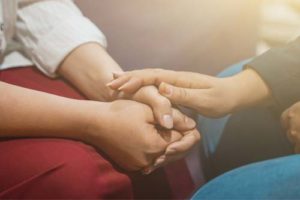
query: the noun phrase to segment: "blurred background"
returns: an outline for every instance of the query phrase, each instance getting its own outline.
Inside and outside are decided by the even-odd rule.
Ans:
[[[282,45],[300,34],[300,0],[180,0],[84,0],[75,0],[85,15],[98,25],[108,38],[109,45],[108,49],[111,54],[126,70],[147,67],[160,67],[179,70],[195,71],[210,74],[215,74],[229,65],[244,59],[260,54],[273,46]]]
[[[125,70],[149,67],[157,67],[178,70],[192,71],[214,75],[230,65],[240,61],[260,54],[272,47],[280,46],[300,35],[300,0],[174,0],[75,0],[84,13],[106,34],[108,41],[108,50],[113,57]],[[203,180],[199,165],[197,151],[194,151],[187,159],[190,170],[196,184],[202,184]]]
[[[260,54],[265,51],[271,47],[281,46],[294,39],[300,35],[300,0],[266,0],[262,2],[260,15],[261,19],[261,22],[259,26],[259,40],[257,46],[257,54]]]
[[[77,3],[84,13],[88,17],[100,27],[107,37],[109,46],[108,49],[112,56],[122,65],[124,69],[129,69],[149,67],[161,67],[178,70],[195,71],[203,73],[215,74],[223,68],[237,61],[253,56],[255,53],[256,43],[258,39],[259,4],[260,0],[158,0],[76,0]]]

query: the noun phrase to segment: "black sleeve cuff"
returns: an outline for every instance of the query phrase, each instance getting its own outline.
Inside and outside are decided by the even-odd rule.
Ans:
[[[282,111],[289,107],[293,104],[300,100],[300,37],[297,40],[282,48],[278,48],[272,49],[262,55],[257,57],[252,61],[245,66],[246,67],[254,69],[262,78],[269,87],[270,88],[276,103],[281,111]]]

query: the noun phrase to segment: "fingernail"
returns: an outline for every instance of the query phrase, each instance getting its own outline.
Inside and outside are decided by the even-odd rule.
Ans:
[[[159,158],[158,158],[155,162],[153,166],[155,168],[162,164],[165,160],[166,158],[167,157],[163,156]]]
[[[167,114],[168,115],[163,115],[163,123],[164,127],[169,129],[173,128],[173,117],[172,116]]]
[[[109,87],[112,85],[112,81],[108,83],[107,82],[106,86]]]
[[[176,152],[176,150],[172,148],[173,149],[168,149],[166,152],[167,156],[169,154],[172,154]]]
[[[172,95],[172,88],[168,85],[165,83],[161,83],[162,91],[165,95],[170,96]]]
[[[141,172],[145,175],[148,175],[152,172],[153,168],[154,167],[149,167],[145,169]]]
[[[126,85],[124,85],[120,87],[119,86],[118,91],[122,91],[125,87],[124,86]]]

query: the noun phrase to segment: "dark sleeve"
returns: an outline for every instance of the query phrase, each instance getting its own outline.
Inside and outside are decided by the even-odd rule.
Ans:
[[[289,107],[293,104],[300,100],[300,38],[291,43],[283,47],[279,48],[275,48],[270,50],[262,55],[257,57],[252,61],[245,66],[253,69],[260,75],[271,90],[275,101],[280,111],[282,111]]]

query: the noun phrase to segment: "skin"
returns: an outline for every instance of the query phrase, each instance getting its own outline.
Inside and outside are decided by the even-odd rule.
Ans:
[[[60,65],[58,73],[70,82],[89,98],[94,101],[71,99],[23,88],[0,82],[0,92],[5,95],[0,95],[0,109],[2,114],[0,118],[0,137],[6,138],[43,137],[55,137],[78,140],[92,145],[104,151],[118,164],[126,170],[139,170],[146,169],[144,173],[149,173],[158,167],[172,161],[183,157],[200,139],[200,135],[195,128],[195,122],[177,110],[173,109],[168,99],[159,94],[156,88],[152,86],[142,88],[135,95],[123,95],[106,87],[107,82],[113,79],[112,71],[121,69],[99,44],[89,43],[80,46],[70,53]],[[159,126],[160,122],[152,110],[156,110],[166,105],[170,107],[164,108],[172,117],[172,123],[167,130]],[[124,98],[128,100],[118,100]]]
[[[115,73],[115,80],[109,83],[108,86],[113,89],[123,91],[127,93],[133,93],[141,87],[152,84],[158,87],[161,94],[168,98],[173,103],[182,105],[196,110],[200,113],[209,117],[219,117],[250,106],[264,103],[266,104],[272,102],[272,96],[268,87],[256,72],[249,68],[236,75],[226,78],[219,78],[188,72],[177,72],[159,69],[151,69],[139,70],[123,73]],[[296,153],[300,153],[300,102],[297,102],[282,113],[281,120],[283,128],[286,130],[286,134],[291,143],[294,145],[294,149]]]
[[[90,99],[98,101],[112,101],[120,99],[124,99],[136,101],[148,105],[152,108],[155,119],[161,126],[167,129],[171,129],[174,128],[174,119],[171,102],[165,97],[159,93],[156,87],[150,86],[141,87],[133,94],[124,93],[119,91],[115,91],[105,85],[110,81],[113,80],[113,72],[122,72],[121,68],[101,46],[95,43],[87,43],[74,50],[70,55],[65,58],[58,70],[59,74],[69,81]],[[191,143],[184,144],[185,139],[183,138],[182,142],[175,146],[176,148],[169,146],[164,155],[158,158],[154,166],[160,166],[165,164],[177,157],[177,154],[180,155],[186,154],[192,147]],[[195,124],[192,119],[186,118],[189,123]],[[149,173],[156,167],[145,170]],[[198,139],[196,137],[193,143],[194,145]],[[189,144],[189,149],[184,147]],[[180,147],[182,144],[183,148]]]
[[[107,83],[113,79],[113,72],[122,72],[121,68],[101,46],[95,43],[87,43],[76,49],[68,56],[64,60],[58,70],[58,73],[74,85],[85,95],[90,99],[100,101],[111,101],[119,99],[127,99],[136,101],[147,104],[153,109],[156,120],[164,127],[169,129],[173,128],[172,109],[170,101],[158,93],[156,87],[148,87],[142,88],[133,95],[127,95],[115,91],[106,86]],[[164,119],[168,119],[165,122]]]
[[[119,165],[128,170],[138,170],[153,164],[154,160],[163,153],[168,145],[180,140],[184,134],[191,134],[196,137],[200,134],[194,129],[190,130],[192,123],[189,128],[183,120],[184,116],[178,111],[174,111],[175,121],[175,127],[181,131],[170,130],[162,131],[156,128],[156,125],[151,108],[143,104],[132,101],[121,100],[107,103],[94,101],[75,100],[23,88],[0,82],[0,91],[5,91],[5,95],[0,98],[0,107],[1,113],[5,113],[0,116],[0,137],[54,137],[80,140],[106,152]],[[128,113],[132,113],[129,120]]]
[[[247,69],[234,76],[225,78],[220,78],[189,72],[178,72],[160,69],[147,69],[143,70],[139,70],[123,73],[115,73],[115,80],[114,80],[107,84],[111,89],[118,90],[131,94],[139,90],[139,88],[149,85],[156,85],[159,89],[160,94],[166,97],[174,104],[178,104],[196,110],[201,114],[210,117],[220,117],[240,109],[261,103],[266,103],[271,100],[271,93],[268,87],[256,72],[251,69]]]

